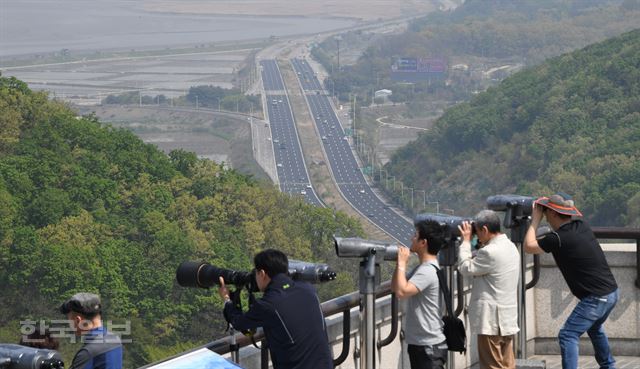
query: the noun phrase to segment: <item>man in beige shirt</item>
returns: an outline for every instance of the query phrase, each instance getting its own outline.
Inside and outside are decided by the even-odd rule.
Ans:
[[[474,223],[464,222],[459,228],[463,241],[459,248],[458,263],[458,271],[466,276],[473,276],[473,285],[469,308],[469,319],[473,331],[477,334],[478,350],[480,369],[494,369],[515,368],[515,360],[513,350],[513,337],[519,330],[517,322],[517,296],[520,273],[520,256],[516,247],[500,229],[500,217],[492,210],[483,210],[475,216]],[[472,226],[482,247],[473,258],[471,250]]]

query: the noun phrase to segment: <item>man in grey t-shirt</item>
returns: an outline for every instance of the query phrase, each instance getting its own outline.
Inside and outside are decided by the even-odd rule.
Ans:
[[[408,345],[408,352],[412,369],[443,369],[446,362],[447,350],[440,312],[439,284],[435,266],[438,267],[437,254],[444,241],[444,236],[442,228],[437,222],[421,220],[415,222],[415,233],[412,239],[411,248],[399,247],[397,265],[392,278],[392,290],[399,299],[408,299],[407,308],[405,316],[404,334]],[[407,281],[406,266],[411,252],[415,252],[419,256],[420,264],[409,273],[409,277]]]

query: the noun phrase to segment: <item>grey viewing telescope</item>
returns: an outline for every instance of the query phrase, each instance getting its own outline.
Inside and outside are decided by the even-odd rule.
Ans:
[[[14,344],[0,344],[0,368],[5,369],[64,369],[64,364],[61,356],[56,350],[40,349]]]
[[[376,369],[375,350],[376,345],[375,338],[375,293],[380,283],[379,260],[392,261],[397,259],[398,251],[398,244],[390,242],[357,238],[342,238],[333,236],[337,257],[361,258],[359,265],[360,314],[360,337],[356,339],[358,348],[354,353],[354,357],[359,358],[359,369]]]
[[[397,259],[398,247],[396,243],[384,241],[355,238],[346,238],[334,237],[336,252],[338,257],[365,257],[374,254],[386,261],[393,261]]]

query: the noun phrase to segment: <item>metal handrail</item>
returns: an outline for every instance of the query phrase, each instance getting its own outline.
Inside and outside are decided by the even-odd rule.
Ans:
[[[592,229],[596,237],[600,239],[620,239],[635,240],[637,249],[636,253],[638,277],[635,283],[638,288],[640,288],[640,229],[634,228],[606,227],[593,227]],[[360,305],[360,293],[357,291],[325,302],[321,304],[321,309],[325,317],[341,313],[343,313],[343,324],[350,324],[350,310]],[[227,336],[214,341],[207,344],[174,356],[165,360],[181,356],[187,353],[199,350],[203,348],[209,349],[221,355],[228,354],[230,351],[231,337]],[[350,329],[343,326],[343,349],[339,357],[334,360],[334,365],[339,365],[338,360],[344,361],[348,355],[350,337]],[[456,317],[462,312],[464,299],[463,292],[463,281],[462,276],[458,273],[457,285],[458,293],[458,305],[456,309]],[[540,275],[540,263],[534,255],[533,277],[532,281],[526,284],[528,289],[536,285]],[[380,285],[376,294],[376,298],[382,297],[392,294],[390,281],[386,281]],[[251,345],[253,342],[251,338],[238,333],[235,338],[238,346],[243,347]],[[254,340],[257,342],[264,340],[264,334],[260,328],[254,335]],[[263,366],[266,360],[263,355],[262,360]],[[382,341],[386,343],[389,337]],[[398,300],[394,296],[393,300]]]
[[[610,227],[592,227],[592,230],[597,238],[610,239],[628,239],[636,241],[636,263],[637,277],[635,282],[635,286],[640,289],[640,229],[636,228]]]
[[[357,291],[327,301],[321,304],[321,311],[325,317],[340,313],[344,314],[345,321],[350,321],[349,309],[359,306],[360,302],[360,295]],[[231,341],[231,337],[223,337],[191,351],[194,351],[203,348],[209,349],[221,355],[228,354]],[[386,281],[381,284],[376,294],[376,298],[384,297],[391,294],[391,281]],[[239,346],[244,347],[252,344],[251,338],[240,334],[236,334],[236,341]],[[253,336],[255,341],[258,342],[264,339],[263,331],[259,329]],[[343,340],[349,341],[349,337],[343,337]],[[344,342],[343,349],[344,351]]]
[[[391,295],[391,329],[389,335],[384,339],[377,342],[378,349],[388,345],[394,341],[397,334],[398,328],[398,300],[394,292]]]
[[[350,310],[345,310],[343,313],[343,342],[342,351],[338,357],[333,360],[334,367],[338,366],[344,362],[348,356],[350,347],[350,323],[351,319],[350,314]]]
[[[533,257],[532,279],[530,282],[526,283],[526,286],[525,286],[527,290],[532,288],[536,285],[539,280],[540,276],[540,268],[541,270],[540,261],[540,255],[536,254]]]
[[[636,244],[637,278],[635,283],[636,287],[640,288],[640,229],[616,227],[592,227],[595,236],[599,239],[636,239]],[[526,284],[526,289],[532,288],[539,282],[541,265],[540,260],[540,256],[536,254],[533,257],[532,280]]]

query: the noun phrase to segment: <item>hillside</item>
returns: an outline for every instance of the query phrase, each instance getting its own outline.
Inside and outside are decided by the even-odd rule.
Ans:
[[[640,61],[640,29],[550,60],[536,67],[524,70],[505,80],[498,86],[478,95],[468,103],[464,103],[449,110],[436,122],[434,129],[397,152],[387,166],[389,171],[409,186],[435,192],[439,199],[457,212],[467,215],[482,207],[485,196],[501,193],[543,194],[560,190],[574,195],[577,204],[590,221],[597,225],[640,225]]]
[[[181,288],[175,283],[175,271],[180,262],[188,260],[206,260],[219,267],[249,271],[254,252],[269,247],[281,249],[291,257],[311,261],[326,261],[338,271],[347,270],[335,256],[331,235],[362,235],[360,224],[355,220],[328,209],[315,208],[280,193],[274,188],[210,161],[198,160],[193,153],[174,151],[167,156],[153,146],[145,144],[130,132],[103,125],[94,116],[79,117],[64,105],[50,101],[45,94],[32,92],[19,80],[0,77],[0,286],[0,342],[18,342],[21,322],[28,319],[50,321],[64,318],[55,310],[64,299],[78,291],[95,291],[102,296],[107,320],[130,325],[129,344],[125,345],[125,367],[136,367],[224,335],[224,326],[220,312],[221,302],[213,290],[196,290]],[[328,298],[355,290],[354,277],[342,272],[338,280],[320,288],[321,297]],[[60,340],[67,364],[76,347],[67,340]]]
[[[426,103],[433,100],[467,101],[474,91],[483,90],[510,74],[505,71],[488,76],[484,73],[496,68],[507,66],[512,70],[541,63],[545,60],[638,28],[640,13],[640,0],[561,0],[527,1],[468,0],[452,11],[434,12],[412,22],[406,31],[399,34],[374,35],[359,31],[343,34],[339,43],[331,36],[312,49],[313,55],[331,75],[324,83],[343,101],[349,101],[350,94],[358,94],[358,101],[365,105],[371,104],[371,90],[388,89],[393,90],[392,101],[409,103],[407,114],[416,116],[427,111]],[[447,61],[449,68],[445,78],[408,85],[391,79],[390,66],[399,57],[426,58],[443,58]],[[337,61],[338,48],[346,55],[353,49],[359,50],[364,46],[364,50],[355,64],[346,65],[344,56],[341,63]],[[456,64],[468,69],[453,68]]]

